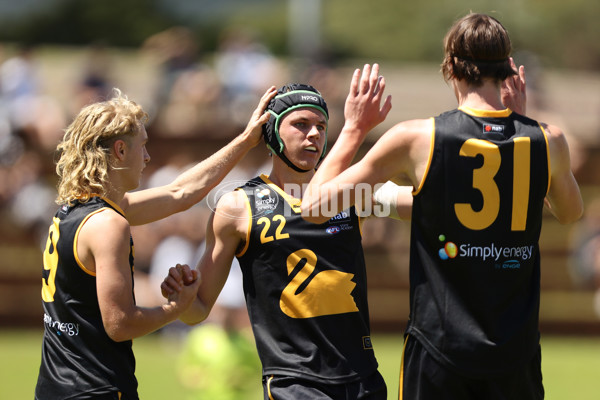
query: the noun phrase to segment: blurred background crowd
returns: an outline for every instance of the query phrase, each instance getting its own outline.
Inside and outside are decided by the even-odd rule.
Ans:
[[[353,68],[379,61],[395,108],[365,144],[365,149],[396,120],[434,116],[456,104],[439,71],[442,35],[453,20],[472,8],[460,0],[442,10],[434,0],[408,5],[387,0],[374,3],[342,0],[163,1],[141,0],[105,0],[101,2],[68,0],[0,2],[0,135],[0,326],[41,326],[39,288],[41,251],[56,204],[55,148],[67,125],[84,105],[107,98],[115,86],[144,107],[150,116],[148,149],[152,160],[145,171],[142,188],[168,183],[184,168],[207,157],[242,130],[266,87],[293,82],[309,83],[321,91],[330,106],[329,141],[334,142],[343,121],[343,104]],[[600,41],[600,3],[595,1],[549,2],[542,11],[536,1],[522,0],[498,6],[487,0],[476,11],[489,12],[493,9],[512,35],[517,63],[526,65],[528,85],[528,109],[530,116],[565,128],[569,135],[573,167],[587,204],[583,220],[566,228],[547,218],[542,235],[542,329],[566,332],[600,334]],[[176,263],[196,264],[202,252],[205,227],[217,190],[202,203],[181,214],[133,230],[136,253],[136,296],[141,305],[162,302],[159,286],[168,268]],[[401,331],[408,312],[408,223],[376,218],[365,224],[364,239],[369,275],[371,311],[374,329]],[[232,331],[248,325],[239,282],[239,269],[235,266],[212,319]],[[269,157],[265,146],[257,146],[223,182],[230,188],[260,173],[269,173]],[[170,328],[179,333],[188,331],[176,324]]]

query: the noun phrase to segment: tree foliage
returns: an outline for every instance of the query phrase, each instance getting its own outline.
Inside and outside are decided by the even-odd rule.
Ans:
[[[490,13],[498,18],[509,30],[515,51],[525,51],[536,54],[544,61],[556,67],[600,70],[600,2],[596,0],[507,0],[503,2],[492,0],[425,0],[410,2],[395,0],[379,0],[371,2],[360,0],[321,0],[320,26],[323,51],[338,58],[348,57],[383,60],[438,62],[441,58],[443,36],[452,22],[470,11]],[[170,0],[55,0],[23,19],[0,21],[0,40],[51,44],[83,44],[99,41],[115,46],[138,46],[150,35],[175,24],[187,25],[196,32],[207,51],[217,48],[220,33],[232,27],[253,29],[259,33],[262,40],[278,55],[287,55],[289,20],[295,16],[289,14],[288,2],[283,0],[239,1],[234,8],[234,0],[218,3],[211,3],[210,12],[213,18],[206,16],[208,7],[196,4],[197,15],[177,15],[164,5]],[[189,0],[201,3],[209,0]]]
[[[57,3],[53,2],[51,7],[44,7],[33,12],[26,18],[13,21],[5,21],[0,29],[0,34],[4,40],[36,44],[50,44],[83,45],[95,42],[102,42],[115,46],[137,46],[147,37],[175,23],[173,19],[160,13],[154,0],[103,0],[99,1],[85,0],[62,0]]]

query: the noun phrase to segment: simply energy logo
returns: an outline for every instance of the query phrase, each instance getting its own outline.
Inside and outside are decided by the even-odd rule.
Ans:
[[[528,260],[532,258],[534,254],[534,245],[509,247],[497,246],[494,242],[486,246],[480,246],[467,243],[458,245],[451,241],[447,241],[445,235],[440,234],[437,239],[442,243],[442,247],[437,251],[440,259],[445,260],[453,258],[460,257],[475,259],[479,259],[482,261],[487,261],[494,260],[496,268],[509,269],[516,269],[520,268],[520,262]]]
[[[270,188],[268,184],[256,183],[252,187],[254,194],[254,200],[255,212],[252,216],[253,219],[257,219],[263,216],[271,213],[276,209],[279,202],[279,198],[275,192]],[[213,189],[206,197],[206,204],[212,211],[231,218],[238,218],[237,214],[233,213],[229,213],[221,209],[217,209],[217,205],[221,197],[226,194],[232,192],[248,183],[248,181],[238,180],[223,182]],[[237,196],[234,201],[228,203],[228,207],[233,210],[241,210],[245,211],[247,208],[247,196]],[[241,213],[245,216],[247,213]]]
[[[270,188],[266,187],[259,187],[254,189],[255,195],[255,206],[257,213],[262,214],[270,213],[276,208],[278,203],[278,199],[276,195],[272,192]]]
[[[63,322],[55,320],[50,316],[44,312],[44,322],[50,330],[54,331],[59,337],[64,334],[70,336],[79,336],[79,324],[75,323],[67,322]]]
[[[439,257],[443,260],[446,260],[450,258],[455,258],[457,255],[457,247],[455,243],[448,241],[447,243],[445,235],[441,234],[440,236],[439,234],[438,240],[443,243],[443,247],[439,249],[438,253]]]

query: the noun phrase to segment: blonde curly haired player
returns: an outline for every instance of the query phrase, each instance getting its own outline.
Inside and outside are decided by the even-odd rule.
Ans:
[[[119,89],[114,89],[115,97],[106,101],[89,105],[82,110],[67,129],[64,136],[57,149],[61,154],[56,166],[56,171],[59,177],[57,204],[71,204],[75,199],[84,202],[94,195],[106,196],[109,185],[108,180],[109,168],[118,168],[111,164],[110,149],[117,139],[129,141],[144,130],[144,125],[148,119],[148,114],[135,102],[128,99]]]
[[[195,300],[200,280],[195,272],[187,284],[172,293],[164,305],[148,308],[136,305],[133,285],[134,251],[130,226],[148,223],[188,209],[206,196],[250,149],[261,141],[262,127],[270,115],[263,112],[276,90],[273,86],[265,92],[244,131],[218,152],[184,172],[167,185],[133,192],[139,185],[143,170],[151,158],[146,149],[148,138],[145,126],[148,116],[141,107],[117,89],[111,99],[84,107],[74,119],[57,148],[60,153],[56,168],[59,178],[57,202],[60,207],[51,222],[43,256],[42,291],[44,333],[41,364],[35,394],[35,399],[79,398],[138,399],[132,339],[152,332],[175,320]]]

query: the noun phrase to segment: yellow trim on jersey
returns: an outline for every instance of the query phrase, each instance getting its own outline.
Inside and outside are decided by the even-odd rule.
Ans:
[[[93,216],[101,212],[107,210],[111,209],[108,207],[103,207],[87,215],[82,221],[79,225],[75,234],[73,242],[73,249],[74,257],[79,267],[87,274],[96,277],[96,272],[88,269],[84,266],[80,259],[78,255],[77,247],[78,239],[79,234],[84,224]]]
[[[471,115],[477,117],[491,117],[500,118],[507,117],[513,112],[508,108],[501,110],[486,110],[476,109],[469,107],[465,106],[461,106],[457,109]]]
[[[424,184],[428,174],[432,161],[434,151],[435,137],[435,120],[433,117],[429,119],[431,119],[432,123],[430,150],[428,158],[427,165],[422,178],[417,188],[412,190],[412,195],[415,196],[420,192]]]
[[[548,195],[550,189],[551,181],[551,167],[550,152],[548,140],[547,133],[543,127],[539,124],[538,124],[543,134],[545,140],[546,146],[547,157],[548,171],[548,183],[547,188],[546,195]]]
[[[359,226],[359,231],[361,238],[363,235],[363,225],[366,218],[362,217],[357,213],[357,215]]]
[[[102,199],[103,200],[109,204],[119,213],[123,216],[125,217],[125,213],[120,206],[115,203],[111,200],[105,197],[101,197]]]
[[[399,400],[403,400],[403,390],[404,370],[404,358],[407,342],[410,335],[407,335],[407,336],[404,342],[401,359],[401,366],[399,380]]]
[[[297,213],[300,213],[301,211],[300,205],[302,200],[294,197],[288,194],[281,188],[271,181],[267,175],[261,173],[260,178],[266,183],[275,191],[280,194],[289,205],[292,210]]]
[[[250,237],[252,225],[252,221],[253,221],[251,208],[249,199],[247,195],[243,190],[244,189],[240,188],[235,189],[241,191],[244,195],[245,199],[245,203],[248,216],[248,224],[246,233],[246,237],[244,247],[237,254],[236,252],[236,257],[240,257],[244,255],[247,250],[249,246]]]
[[[271,393],[271,386],[270,388],[271,382],[274,377],[272,374],[267,380],[267,388],[268,396],[270,400],[274,400]]]
[[[120,214],[125,217],[125,213],[123,209],[121,207],[111,200],[105,197],[103,197],[97,194],[94,194],[90,195],[88,200],[94,197],[99,197],[104,201],[110,205]],[[83,199],[83,197],[76,197],[77,200]]]

